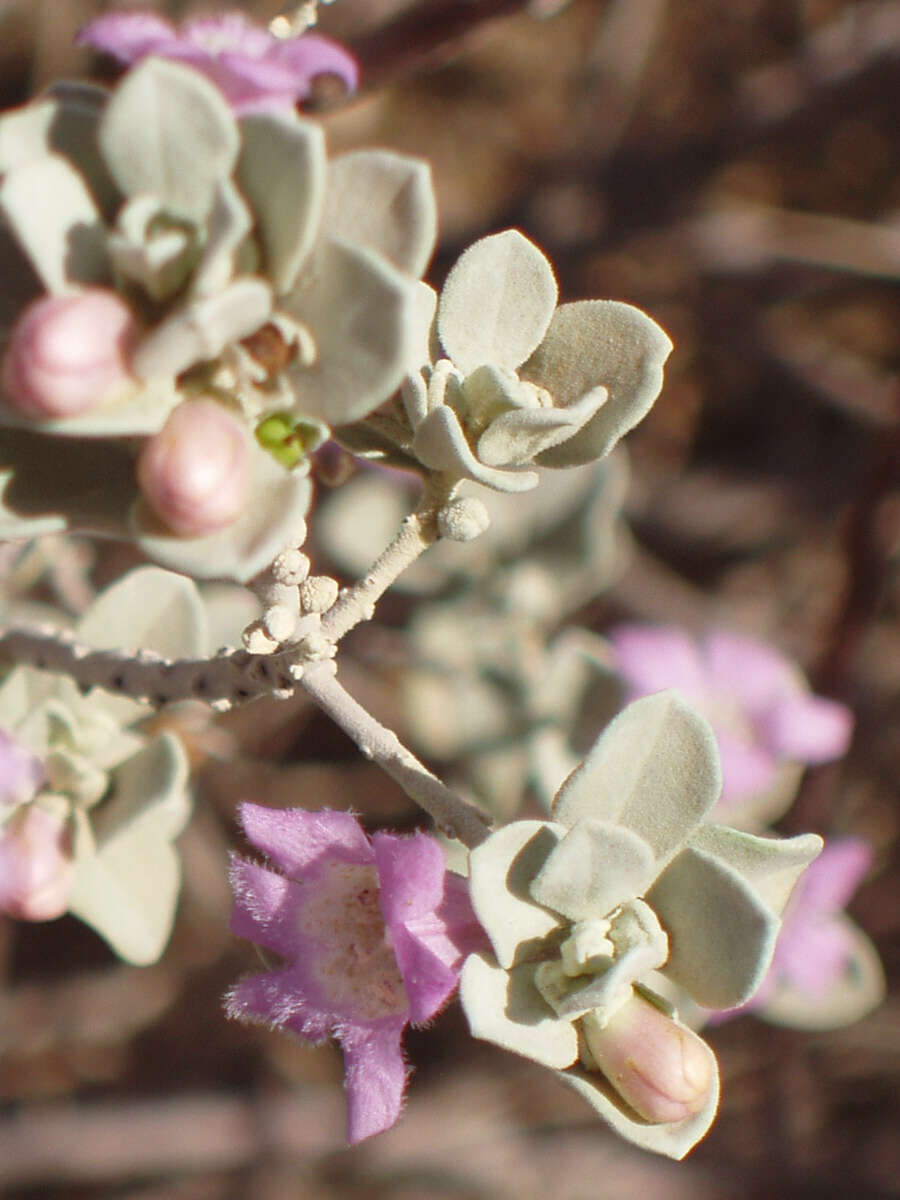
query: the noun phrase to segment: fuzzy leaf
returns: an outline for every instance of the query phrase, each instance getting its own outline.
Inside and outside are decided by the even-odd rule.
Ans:
[[[386,400],[399,385],[408,368],[411,335],[417,304],[415,282],[373,252],[333,238],[318,250],[308,276],[304,271],[297,289],[285,298],[282,308],[309,328],[317,348],[317,359],[311,367],[297,367],[290,373],[297,390],[299,412],[337,426],[361,419]]]
[[[562,305],[554,315],[543,341],[520,371],[523,378],[546,388],[560,407],[574,405],[584,394],[601,385],[609,391],[608,400],[575,437],[540,454],[540,465],[566,468],[605,456],[616,442],[646,415],[661,389],[664,364],[672,348],[671,340],[653,320],[634,306],[615,301],[591,300]]]
[[[738,872],[711,854],[688,848],[674,859],[647,894],[647,901],[657,914],[670,939],[670,955],[663,972],[683,988],[696,1003],[709,1008],[730,1008],[747,1001],[762,981],[770,963],[780,925],[778,917]]]
[[[578,1056],[578,1038],[571,1021],[558,1019],[534,987],[534,965],[526,964],[507,972],[493,964],[485,955],[471,955],[465,962],[460,978],[459,995],[473,1036],[486,1040],[543,1065],[559,1069],[571,1065]]]
[[[56,154],[26,161],[5,175],[0,185],[0,213],[8,222],[20,245],[49,292],[54,293],[69,292],[74,286],[106,282],[109,275],[109,264],[105,246],[105,230],[101,216],[91,195],[80,176],[65,159]]]
[[[138,377],[145,380],[174,377],[196,363],[215,359],[228,344],[238,341],[254,332],[265,322],[271,311],[272,299],[270,288],[263,280],[249,277],[239,279],[219,293],[190,302],[167,317],[140,342],[132,357],[132,368]]]
[[[420,423],[415,432],[412,449],[417,458],[427,467],[451,473],[460,478],[469,478],[498,491],[511,492],[528,491],[538,486],[539,478],[536,472],[500,469],[481,463],[472,452],[456,413],[446,404],[435,409]]]
[[[125,961],[144,966],[158,960],[168,940],[174,919],[181,877],[180,859],[170,840],[184,827],[190,812],[190,798],[187,788],[188,770],[185,755],[176,739],[164,734],[116,771],[114,796],[103,805],[95,845],[82,838],[69,905],[70,910],[96,930]]]
[[[618,906],[643,894],[657,873],[653,852],[646,842],[631,830],[598,820],[586,819],[577,823],[550,854],[529,888],[532,899],[574,921],[605,917]]]
[[[569,408],[519,408],[501,414],[495,418],[478,440],[477,451],[479,460],[489,465],[522,464],[530,462],[545,450],[572,438],[606,401],[607,395],[605,388],[599,387],[589,392]]]
[[[499,963],[504,968],[526,960],[548,936],[563,927],[563,922],[554,914],[542,908],[531,899],[529,888],[551,852],[567,831],[561,826],[539,821],[517,821],[498,830],[470,853],[470,892],[473,909],[488,935]]]
[[[534,352],[546,332],[555,308],[558,290],[551,266],[540,250],[515,229],[480,239],[462,254],[449,273],[439,300],[437,326],[439,337],[447,355],[465,375],[486,362],[513,370]]]
[[[264,270],[278,295],[287,292],[297,280],[297,276],[315,241],[322,216],[326,179],[326,155],[323,131],[319,125],[291,113],[260,113],[246,115],[241,121],[243,143],[238,168],[238,183],[256,218],[256,232],[261,244]]]
[[[782,913],[794,887],[806,867],[817,858],[823,847],[822,839],[818,835],[808,834],[787,838],[768,838],[738,831],[726,826],[704,823],[689,840],[692,847],[721,859],[741,875],[765,901],[777,915]]]
[[[199,73],[173,61],[149,57],[130,70],[111,96],[100,124],[99,139],[104,159],[117,185],[128,198],[148,193],[158,198],[170,213],[201,222],[211,210],[217,184],[231,175],[238,157],[239,137],[234,118],[221,92]]]
[[[721,774],[715,737],[708,723],[674,691],[664,691],[633,702],[609,724],[577,770],[564,783],[553,802],[553,818],[570,827],[587,817],[626,826],[650,845],[660,865],[684,843],[717,800],[721,787]]]
[[[363,149],[340,155],[329,163],[326,204],[323,220],[323,233],[366,247],[383,255],[395,266],[418,278],[425,269],[433,251],[437,230],[436,204],[429,164],[425,161],[379,149]]]
[[[203,604],[195,585],[184,577],[150,566],[134,569],[108,588],[96,599],[77,626],[78,637],[97,649],[148,650],[169,659],[197,657],[206,652],[206,624]]]

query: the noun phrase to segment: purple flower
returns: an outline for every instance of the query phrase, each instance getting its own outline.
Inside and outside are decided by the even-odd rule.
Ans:
[[[751,1010],[785,1024],[827,1028],[857,1019],[879,1002],[881,979],[876,957],[874,966],[870,964],[875,951],[867,951],[868,942],[842,911],[872,864],[872,850],[863,839],[849,838],[831,840],[799,880],[787,904],[769,972],[753,998],[738,1008],[712,1014],[714,1023]],[[854,969],[860,980],[850,977]]]
[[[466,882],[447,873],[440,845],[424,833],[405,837],[377,833],[370,840],[353,814],[332,811],[278,810],[244,803],[240,816],[248,840],[267,855],[274,869],[235,856],[230,876],[235,898],[230,930],[283,957],[286,966],[241,980],[225,997],[228,1016],[293,1032],[316,1044],[334,1035],[343,1046],[348,1102],[348,1139],[353,1144],[390,1127],[399,1117],[407,1075],[400,1039],[406,1025],[430,1021],[455,989],[463,956],[484,940],[469,905]]]
[[[4,730],[0,727],[0,818],[5,812],[29,801],[43,781],[44,773],[41,763]]]
[[[779,767],[786,763],[820,764],[843,756],[852,736],[853,719],[850,710],[840,703],[811,694],[800,669],[766,643],[725,631],[713,631],[698,642],[678,628],[623,624],[610,632],[616,669],[626,683],[629,700],[674,686],[708,719],[716,734],[723,768],[722,806],[735,806],[775,785]]]
[[[130,65],[149,55],[178,60],[204,73],[220,88],[236,113],[291,108],[309,95],[313,80],[321,74],[338,75],[351,92],[358,84],[358,70],[354,58],[340,45],[321,35],[309,34],[287,39],[278,39],[237,12],[185,21],[179,30],[163,18],[152,13],[124,12],[105,14],[83,27],[76,40]]]

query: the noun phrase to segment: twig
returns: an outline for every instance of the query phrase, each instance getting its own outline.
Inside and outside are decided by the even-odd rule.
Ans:
[[[487,819],[473,806],[451,791],[405,748],[394,733],[377,722],[343,687],[337,678],[335,664],[329,660],[308,666],[299,684],[309,695],[355,743],[365,757],[380,766],[434,821],[440,831],[459,840],[469,848],[479,845],[489,832]]]

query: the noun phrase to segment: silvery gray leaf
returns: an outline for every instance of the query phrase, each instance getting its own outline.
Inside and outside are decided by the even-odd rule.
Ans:
[[[237,171],[238,183],[254,214],[257,236],[261,244],[263,269],[278,295],[288,291],[297,282],[301,267],[313,247],[321,223],[326,181],[326,157],[324,135],[320,126],[293,113],[259,113],[244,116],[241,121],[242,145]]]
[[[214,360],[228,344],[248,336],[265,323],[271,313],[272,297],[269,285],[260,278],[242,277],[221,291],[211,296],[190,301],[169,315],[140,341],[132,356],[131,365],[134,372],[140,379],[151,380],[157,377],[172,378],[197,363]]]
[[[395,266],[418,278],[427,265],[432,253],[437,233],[437,213],[430,166],[426,161],[380,149],[363,149],[341,155],[329,162],[326,200],[323,218],[323,236],[334,236],[366,247],[383,255]]]
[[[437,330],[446,354],[465,375],[486,362],[514,370],[537,348],[548,328],[556,303],[558,290],[551,266],[541,251],[518,231],[508,230],[479,240],[468,248],[453,266],[444,285],[438,305]]]
[[[145,194],[156,196],[171,214],[202,222],[212,207],[217,183],[230,177],[238,157],[239,137],[235,120],[220,90],[198,72],[175,62],[149,56],[129,71],[112,94],[100,122],[99,141],[103,157],[115,181],[127,198]]]
[[[554,315],[542,343],[522,367],[521,376],[548,389],[559,406],[572,405],[593,388],[604,385],[609,392],[608,400],[574,438],[541,454],[539,464],[552,467],[569,467],[605,456],[616,442],[646,415],[661,389],[664,364],[672,348],[671,340],[653,320],[634,306],[615,301],[590,300],[561,305]]]
[[[105,228],[99,211],[81,177],[65,159],[57,154],[25,161],[5,175],[0,183],[0,212],[47,289],[52,293],[66,292],[78,285],[105,283],[109,279],[110,267],[105,247]]]
[[[589,392],[570,408],[520,408],[503,413],[494,419],[478,440],[477,453],[479,460],[489,465],[519,465],[537,459],[544,450],[564,442],[575,435],[606,401],[606,388],[598,387]]]
[[[458,478],[469,478],[496,490],[507,492],[521,492],[537,487],[540,478],[536,472],[498,469],[481,463],[472,452],[456,413],[448,405],[442,405],[429,413],[416,429],[412,445],[413,452],[422,463],[433,470],[443,471]]]
[[[239,249],[249,234],[253,225],[253,217],[238,191],[230,181],[223,181],[217,186],[211,212],[207,221],[205,246],[190,281],[191,294],[196,297],[210,296],[224,289],[237,272]]]
[[[656,875],[654,852],[644,840],[627,828],[594,819],[579,820],[551,853],[530,885],[530,894],[535,901],[577,922],[609,915],[615,908],[643,894]]]

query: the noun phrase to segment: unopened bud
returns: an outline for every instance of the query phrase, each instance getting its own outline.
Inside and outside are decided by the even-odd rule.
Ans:
[[[28,305],[14,327],[7,346],[2,368],[2,387],[7,403],[21,414],[38,420],[75,416],[94,410],[134,382],[126,363],[137,330],[133,314],[124,301],[112,290],[96,288],[69,295],[45,296]]]
[[[486,507],[479,499],[471,497],[459,497],[448,502],[437,514],[437,525],[440,536],[446,539],[461,542],[472,541],[486,531],[490,524],[490,518]]]
[[[300,584],[300,601],[303,611],[307,613],[324,613],[334,604],[338,596],[339,588],[336,580],[328,576],[310,576]]]
[[[216,532],[233,522],[245,506],[250,479],[250,440],[243,426],[213,399],[198,399],[184,402],[173,410],[160,432],[147,440],[141,450],[137,465],[137,478],[145,499],[160,518],[175,532],[186,537],[196,537]]]
[[[699,1036],[670,1017],[648,1001],[635,994],[602,1025],[593,1011],[582,1018],[582,1028],[589,1052],[597,1066],[625,1101],[645,1120],[654,1124],[679,1122],[701,1111],[715,1082],[715,1066],[712,1052]]]
[[[66,822],[62,816],[47,811],[36,804],[28,804],[19,809],[0,830],[0,910],[20,920],[42,921],[56,918],[66,911],[74,867],[70,851],[70,840]]]

